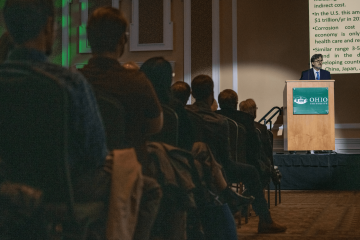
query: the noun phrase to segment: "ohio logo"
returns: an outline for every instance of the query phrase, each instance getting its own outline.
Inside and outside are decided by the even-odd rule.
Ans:
[[[294,98],[294,102],[298,104],[304,104],[308,102],[307,98],[303,97],[299,96],[301,97],[298,97]]]

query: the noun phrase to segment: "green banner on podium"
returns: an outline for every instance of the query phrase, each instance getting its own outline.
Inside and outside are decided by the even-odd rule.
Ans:
[[[329,114],[328,97],[328,88],[293,88],[293,115],[300,114]]]

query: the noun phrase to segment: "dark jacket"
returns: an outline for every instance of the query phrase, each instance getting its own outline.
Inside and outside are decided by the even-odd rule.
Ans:
[[[302,72],[300,80],[315,80],[315,77],[313,68],[310,69]],[[330,72],[326,71],[327,70],[320,69],[320,80],[329,80],[331,79],[331,75]]]

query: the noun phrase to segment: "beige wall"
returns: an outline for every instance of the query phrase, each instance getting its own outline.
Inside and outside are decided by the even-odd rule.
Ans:
[[[299,79],[302,71],[309,68],[309,60],[313,52],[309,53],[308,8],[308,1],[295,1],[277,0],[271,1],[254,0],[237,2],[237,26],[238,86],[239,101],[252,97],[258,105],[258,119],[274,106],[282,106],[282,99],[285,80]],[[360,74],[335,74],[331,77],[336,80],[335,85],[335,124],[354,123],[360,123],[360,111],[357,105],[360,101]],[[231,47],[231,35],[231,1],[220,1],[221,33],[221,74],[220,91],[226,88],[232,88]],[[336,138],[360,138],[360,130],[346,129],[336,129]]]
[[[308,1],[298,1],[276,0],[271,1],[254,0],[237,2],[237,31],[238,87],[239,101],[252,97],[258,105],[258,116],[262,116],[274,106],[282,106],[282,94],[285,84],[285,80],[299,79],[301,72],[309,67],[309,60],[313,52],[309,53],[308,8]],[[211,43],[211,0],[204,1],[191,1],[192,37],[191,55],[192,77],[202,73],[211,75],[212,64]],[[128,45],[120,61],[128,61],[143,62],[152,56],[164,56],[167,60],[175,62],[175,81],[183,81],[183,61],[184,43],[183,38],[184,24],[184,2],[179,0],[173,0],[171,13],[174,30],[174,51],[166,51],[130,52]],[[346,123],[360,123],[360,110],[356,107],[360,100],[360,82],[359,74],[331,75],[335,81],[335,107],[336,115],[335,120],[337,124]],[[219,1],[220,25],[220,91],[229,88],[233,88],[232,57],[232,0]],[[336,138],[360,138],[360,130],[342,129],[336,129]],[[131,0],[122,0],[120,7],[131,23]],[[73,62],[84,61],[89,58],[88,54],[78,54],[74,53]],[[76,4],[78,0],[74,0],[72,4],[72,14],[76,14],[79,8]],[[79,24],[79,18],[72,23]]]
[[[183,1],[172,1],[171,14],[171,19],[173,23],[173,28],[174,38],[172,51],[152,51],[130,52],[130,45],[127,44],[123,55],[120,59],[121,62],[133,61],[136,62],[143,62],[152,57],[158,56],[162,56],[169,61],[175,62],[175,74],[174,81],[178,81],[183,80],[183,8]],[[80,11],[79,13],[80,7],[79,0],[73,0],[70,5],[71,9],[71,20],[70,55],[70,64],[72,67],[77,63],[86,63],[91,56],[91,54],[78,54],[78,37],[77,28],[81,25]],[[131,17],[132,11],[131,9],[132,5],[132,0],[120,0],[120,8],[131,24],[132,20]],[[111,0],[102,0],[100,3],[95,0],[89,0],[89,15],[97,7],[105,5],[111,5]]]
[[[253,0],[251,1],[237,1],[237,30],[238,88],[239,100],[253,97],[259,108],[257,116],[261,116],[274,106],[282,106],[282,93],[286,80],[299,79],[301,72],[309,67],[309,60],[313,52],[309,53],[308,8],[308,1],[272,0],[274,1]],[[212,42],[210,29],[212,11],[211,6],[211,0],[193,1],[191,14],[192,22],[192,76],[202,73],[211,75],[212,63],[212,56],[210,47]],[[173,51],[158,51],[130,52],[128,44],[120,61],[128,61],[143,62],[149,58],[156,56],[164,56],[167,60],[175,62],[175,81],[182,81],[184,77],[183,69],[184,55],[184,42],[183,38],[184,26],[184,0],[171,0],[171,19],[173,23]],[[335,124],[360,123],[360,111],[358,105],[360,101],[360,74],[335,74],[331,77],[336,80],[335,85]],[[221,0],[219,9],[220,17],[220,91],[232,87],[232,37],[231,0]],[[91,54],[78,54],[78,28],[80,24],[80,9],[79,0],[73,0],[71,4],[70,49],[70,65],[87,61]],[[360,138],[360,130],[342,129],[336,129],[336,138]],[[59,27],[59,35],[54,46],[54,54],[51,60],[57,63],[61,63],[61,31]],[[120,7],[131,23],[131,0],[120,0]],[[90,11],[99,6],[111,4],[111,0],[89,0]],[[56,0],[57,14],[61,14],[61,0]],[[0,28],[0,32],[4,32],[3,23]],[[62,17],[58,17],[59,26]]]
[[[191,1],[191,74],[191,79],[200,74],[204,74],[212,76],[212,0],[203,0],[199,1]]]
[[[178,81],[183,80],[183,53],[184,49],[183,34],[183,1],[172,1],[171,13],[171,17],[173,24],[173,34],[174,32],[173,40],[174,38],[173,47],[173,51],[158,51],[136,52],[130,52],[128,44],[123,55],[120,60],[123,61],[128,61],[143,62],[152,57],[159,56],[163,56],[166,60],[175,62],[175,74],[174,81]],[[131,19],[131,0],[121,0],[121,8],[125,15],[126,15],[127,19]]]
[[[232,40],[232,1],[228,0],[229,1],[220,1],[220,9],[219,7],[220,15],[220,67],[221,65],[220,72],[220,91],[226,89],[233,89],[233,71]],[[237,92],[237,88],[233,90]],[[219,96],[215,96],[216,99]]]

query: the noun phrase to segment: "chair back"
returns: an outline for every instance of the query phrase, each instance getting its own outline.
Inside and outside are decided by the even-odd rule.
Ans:
[[[169,145],[178,146],[179,124],[178,116],[177,115],[175,111],[169,107],[161,104],[163,112],[163,117],[164,121],[163,122],[163,126],[162,130],[158,133],[151,136],[150,139],[152,141],[159,142],[163,142],[169,144]]]
[[[270,157],[271,163],[274,167],[273,158],[273,135],[272,131],[268,130],[267,132],[268,134],[270,145],[268,156]]]
[[[256,142],[259,147],[257,152],[255,154],[257,159],[261,159],[261,155],[264,154],[264,151],[261,139],[261,130],[259,128],[255,128],[255,132]]]
[[[194,142],[205,142],[204,138],[203,127],[205,123],[202,117],[194,112],[185,108],[186,111],[188,116],[194,127],[194,138],[195,136]]]
[[[238,125],[235,121],[231,119],[226,117],[229,125],[229,139],[230,143],[231,155],[234,161],[238,162],[237,146],[238,148]]]
[[[26,64],[12,64],[8,63],[0,66],[0,149],[1,167],[5,180],[17,183],[23,183],[43,191],[45,203],[69,203],[71,209],[73,205],[73,199],[68,162],[68,97],[63,84],[50,74]]]
[[[247,146],[246,147],[247,141],[247,133],[246,129],[244,125],[240,123],[236,123],[238,124],[238,135],[237,154],[237,161],[242,163],[246,163],[246,154],[247,154],[246,150]]]
[[[106,134],[107,146],[109,150],[122,149],[126,147],[125,144],[125,111],[123,106],[118,99],[107,93],[99,90],[95,90],[95,93],[97,101],[102,118]]]

